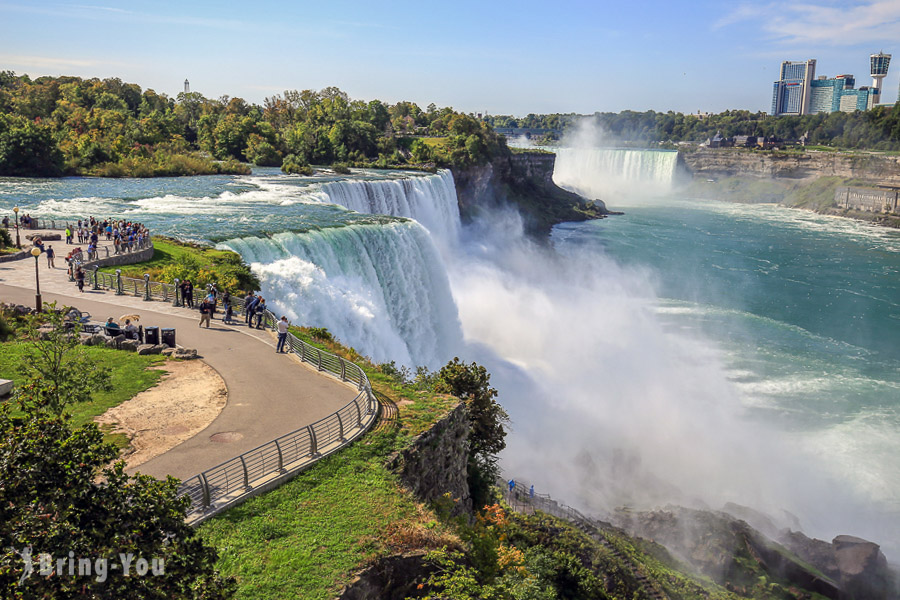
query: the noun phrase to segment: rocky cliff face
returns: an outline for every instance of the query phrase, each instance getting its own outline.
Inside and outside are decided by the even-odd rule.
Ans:
[[[838,177],[891,185],[900,185],[900,157],[861,153],[815,152],[798,153],[788,152],[767,152],[730,149],[712,149],[706,148],[679,153],[679,158],[686,170],[696,178],[740,177],[802,179],[820,177]]]
[[[398,473],[405,486],[419,499],[425,502],[431,502],[440,498],[445,494],[449,494],[455,502],[453,514],[470,514],[472,510],[472,502],[467,477],[469,424],[467,408],[463,402],[429,429],[421,434],[389,463],[389,468]]]
[[[605,216],[608,212],[603,202],[597,200],[592,202],[556,186],[552,180],[556,156],[552,154],[531,152],[499,156],[486,165],[453,170],[461,216],[464,221],[471,221],[484,211],[509,206],[515,207],[523,217],[526,231],[534,236],[546,236],[554,224],[569,221],[581,221]]]

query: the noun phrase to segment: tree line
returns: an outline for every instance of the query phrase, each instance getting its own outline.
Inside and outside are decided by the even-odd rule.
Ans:
[[[799,116],[784,116],[774,117],[764,112],[753,112],[745,110],[730,110],[700,118],[696,115],[673,112],[644,111],[597,112],[592,115],[569,114],[530,114],[522,118],[510,116],[491,116],[484,118],[492,127],[545,128],[559,131],[544,141],[557,140],[587,118],[601,127],[603,131],[620,140],[644,143],[702,142],[720,132],[725,138],[739,135],[775,137],[785,140],[797,140],[808,132],[811,144],[844,149],[900,150],[900,111],[893,107],[880,106],[868,111],[821,113]]]
[[[34,79],[8,71],[0,72],[0,175],[25,176],[50,176],[73,174],[108,176],[142,176],[248,172],[247,162],[260,166],[284,166],[286,171],[303,171],[311,164],[389,167],[428,166],[467,166],[486,163],[506,146],[488,125],[470,115],[431,104],[424,110],[414,103],[352,100],[340,89],[289,91],[265,99],[262,106],[227,96],[211,100],[196,92],[178,94],[175,99],[117,78],[42,77]]]

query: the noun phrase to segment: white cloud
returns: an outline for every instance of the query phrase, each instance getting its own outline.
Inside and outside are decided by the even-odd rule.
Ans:
[[[52,70],[54,71],[67,69],[75,67],[92,67],[104,64],[111,64],[100,61],[88,59],[80,59],[68,57],[50,57],[19,55],[0,54],[0,63],[19,68],[32,68]]]
[[[823,44],[847,46],[865,43],[876,45],[883,43],[894,44],[900,37],[900,3],[896,0],[870,0],[862,3],[830,2],[792,4],[784,3],[752,4],[741,4],[715,24],[716,29],[744,22],[758,23],[761,29],[768,34],[771,40],[787,45],[819,45]]]

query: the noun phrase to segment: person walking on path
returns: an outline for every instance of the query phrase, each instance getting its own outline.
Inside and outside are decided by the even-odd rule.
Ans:
[[[78,267],[75,274],[75,278],[77,283],[77,287],[82,294],[84,290],[85,273],[83,267]]]
[[[256,325],[256,329],[262,329],[264,322],[266,310],[265,299],[260,297],[259,301],[254,310],[256,317],[257,321]]]
[[[48,264],[48,268],[55,268],[54,257],[55,259],[55,252],[52,247],[52,245],[48,245],[47,249],[46,249],[45,253],[47,257]]]
[[[286,343],[289,324],[285,316],[283,315],[277,325],[278,339],[276,351],[278,353],[284,352],[284,347]]]
[[[210,326],[211,308],[207,300],[204,299],[199,305],[200,317],[200,321],[197,327],[202,327],[205,321],[207,329]]]

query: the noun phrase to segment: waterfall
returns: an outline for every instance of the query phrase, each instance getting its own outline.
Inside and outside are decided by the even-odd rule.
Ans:
[[[272,311],[286,316],[295,324],[326,327],[338,338],[379,362],[394,360],[407,366],[426,365],[433,368],[441,365],[456,353],[462,342],[461,327],[444,265],[427,231],[416,222],[407,221],[380,225],[357,225],[329,228],[301,233],[279,233],[269,238],[251,237],[232,240],[219,245],[239,253],[259,277],[262,285],[261,293]]]
[[[358,180],[341,180],[323,185],[322,190],[328,197],[328,201],[361,213],[391,215],[415,219],[444,243],[455,240],[459,231],[460,223],[458,204],[452,173],[448,170],[441,170],[438,174],[430,176],[412,176],[406,178],[374,181]]]
[[[670,151],[579,147],[575,148],[562,148],[558,150],[553,179],[560,186],[588,197],[617,201],[624,197],[661,195],[670,191],[675,179],[678,153]]]

